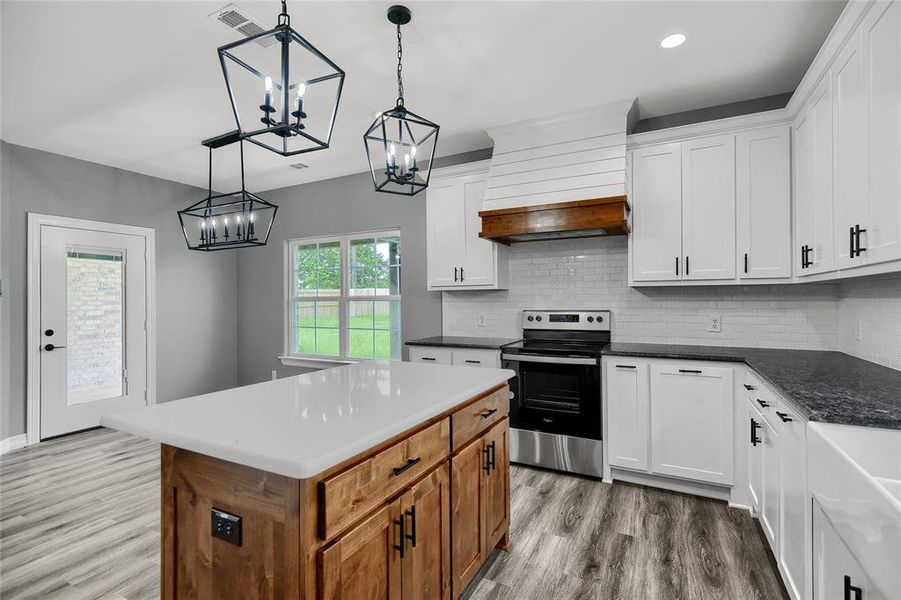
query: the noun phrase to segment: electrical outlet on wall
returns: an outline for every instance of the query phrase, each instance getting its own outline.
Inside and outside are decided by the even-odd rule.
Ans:
[[[858,322],[856,326],[854,335],[856,341],[862,341],[863,334],[862,331],[862,320],[858,320]]]
[[[708,332],[720,333],[722,330],[722,315],[710,315],[708,322]]]
[[[480,327],[486,327],[485,319],[484,315],[480,314],[477,317],[477,326]]]

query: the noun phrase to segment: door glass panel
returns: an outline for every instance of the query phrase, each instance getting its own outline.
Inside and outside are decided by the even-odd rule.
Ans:
[[[71,247],[67,248],[66,276],[67,316],[67,405],[74,405],[125,395],[124,366],[124,264],[122,251]]]

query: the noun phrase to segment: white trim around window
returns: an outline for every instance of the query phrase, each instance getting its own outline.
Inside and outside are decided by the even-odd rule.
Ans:
[[[372,359],[349,356],[349,304],[355,301],[392,301],[401,302],[402,294],[380,295],[350,295],[349,275],[351,271],[349,261],[349,249],[352,241],[370,238],[401,237],[401,230],[393,229],[357,232],[340,235],[290,239],[285,241],[283,246],[284,258],[283,347],[284,353],[278,358],[283,365],[318,369],[364,361]],[[339,319],[339,356],[334,356],[315,354],[299,354],[294,352],[293,321],[293,310],[295,301],[312,301],[338,302]],[[296,270],[294,249],[298,246],[336,242],[340,244],[340,256],[341,286],[339,296],[300,296],[295,294],[295,282]],[[402,274],[400,286],[402,291]],[[404,245],[401,239],[400,246]]]

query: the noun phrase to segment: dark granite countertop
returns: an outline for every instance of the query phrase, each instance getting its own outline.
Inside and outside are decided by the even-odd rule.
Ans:
[[[756,348],[696,346],[626,343],[613,343],[602,353],[608,355],[735,362],[744,362],[783,395],[802,414],[811,421],[901,430],[901,372],[839,352]]]
[[[417,340],[406,341],[406,345],[448,347],[467,348],[490,349],[498,349],[504,345],[518,341],[518,339],[479,337],[451,336],[436,336]]]

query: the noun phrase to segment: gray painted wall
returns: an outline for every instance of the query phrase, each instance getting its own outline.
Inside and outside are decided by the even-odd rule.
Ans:
[[[276,369],[279,377],[300,373],[307,369],[282,366],[277,357],[284,353],[284,241],[295,238],[342,234],[400,227],[403,251],[402,282],[402,336],[405,341],[441,334],[441,293],[426,291],[426,229],[425,192],[410,197],[374,192],[369,173],[360,174],[269,191],[260,196],[280,206],[269,244],[265,247],[241,250],[238,257],[238,326],[239,336],[238,361],[239,365],[238,382],[243,385],[271,378],[271,370]],[[435,168],[490,158],[491,149],[436,159]]]
[[[0,143],[0,172],[2,176],[2,251],[4,296],[0,301],[0,328],[5,345],[0,366],[0,439],[26,431],[26,272],[27,212],[33,212],[150,227],[156,230],[157,266],[157,400],[164,401],[235,386],[237,382],[237,313],[236,286],[237,256],[231,252],[208,254],[187,251],[175,211],[202,198],[206,190],[11,144]]]

